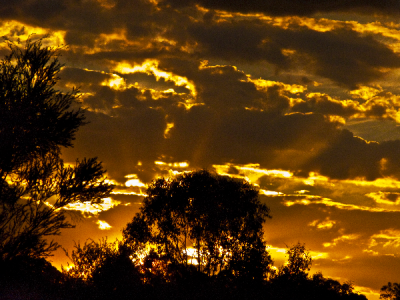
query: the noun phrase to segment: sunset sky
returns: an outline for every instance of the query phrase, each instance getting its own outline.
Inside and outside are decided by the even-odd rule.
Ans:
[[[65,230],[57,240],[71,252],[74,241],[82,243],[88,238],[98,239],[107,236],[110,241],[121,237],[121,230],[138,210],[148,183],[158,176],[169,176],[182,171],[204,168],[237,177],[243,177],[260,186],[261,200],[270,207],[272,216],[265,224],[265,236],[276,266],[283,265],[285,248],[298,242],[305,243],[314,258],[312,273],[318,272],[342,282],[350,280],[369,299],[378,299],[380,288],[389,281],[400,282],[400,125],[400,2],[396,0],[321,0],[317,1],[267,0],[58,0],[0,0],[0,36],[23,41],[32,33],[34,40],[48,34],[45,45],[65,46],[59,59],[65,64],[58,87],[63,90],[79,87],[88,123],[76,135],[75,147],[62,150],[65,161],[71,163],[80,158],[97,156],[107,170],[108,179],[117,185],[113,195],[98,209],[84,204],[70,208],[70,214],[76,225],[75,229]],[[69,261],[60,249],[52,259],[57,268]],[[0,55],[4,56],[6,44],[1,43]]]

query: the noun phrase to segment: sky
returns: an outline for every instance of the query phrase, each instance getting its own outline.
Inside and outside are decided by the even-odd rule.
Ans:
[[[400,2],[393,0],[316,1],[272,0],[225,1],[219,0],[63,0],[57,1],[35,0],[0,0],[0,35],[16,41],[25,41],[29,35],[39,38],[47,34],[46,45],[62,46],[60,60],[66,65],[60,73],[59,89],[64,90],[79,87],[88,123],[77,132],[74,148],[63,149],[63,160],[73,164],[77,158],[98,157],[107,171],[108,180],[116,185],[114,192],[99,208],[84,204],[69,207],[68,213],[77,228],[64,231],[55,239],[71,252],[75,241],[83,244],[87,238],[97,239],[107,236],[110,241],[121,237],[121,230],[139,209],[149,182],[160,176],[167,177],[181,172],[204,168],[234,177],[245,178],[260,187],[260,200],[271,208],[272,218],[265,223],[265,237],[276,266],[283,265],[285,248],[299,242],[304,243],[314,257],[311,273],[321,271],[324,276],[353,283],[369,299],[378,299],[380,288],[389,281],[400,282],[400,87]],[[69,261],[60,249],[52,259],[56,267]],[[5,43],[0,46],[0,55],[5,53]]]

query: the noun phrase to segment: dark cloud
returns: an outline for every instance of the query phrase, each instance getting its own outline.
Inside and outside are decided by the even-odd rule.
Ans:
[[[286,29],[281,28],[260,22],[259,20],[251,21],[216,22],[209,24],[196,23],[189,29],[194,40],[198,42],[200,47],[196,48],[202,55],[240,61],[245,60],[252,63],[264,60],[273,65],[279,70],[297,69],[301,66],[318,75],[330,79],[339,84],[353,89],[360,84],[364,84],[382,77],[390,69],[394,69],[400,67],[400,57],[391,49],[370,36],[365,36],[353,31],[351,27],[336,29],[324,32],[315,31],[307,27],[293,25]],[[291,50],[289,54],[285,54],[285,50]]]
[[[19,20],[29,25],[66,31],[65,37],[67,44],[93,47],[95,40],[101,34],[109,34],[118,31],[124,30],[128,38],[135,39],[151,38],[156,36],[163,31],[164,25],[167,20],[163,20],[161,16],[157,14],[153,3],[139,0],[126,2],[127,1],[116,1],[108,4],[103,1],[91,0],[63,0],[49,3],[47,0],[35,0],[31,1],[23,1],[2,3],[0,10],[0,18],[8,20]]]
[[[59,75],[60,77],[59,85],[64,86],[67,84],[72,84],[77,87],[82,87],[80,88],[87,89],[94,88],[100,85],[104,81],[111,78],[111,75],[103,73],[96,71],[90,71],[79,68],[67,67],[62,69]]]
[[[383,155],[378,143],[370,143],[360,138],[354,137],[352,133],[346,130],[338,131],[336,135],[331,137],[328,145],[318,153],[316,155],[310,163],[310,167],[329,177],[338,179],[357,178],[357,177],[364,178],[368,180],[373,180],[381,176],[380,160],[382,159]]]
[[[400,140],[382,142],[381,144],[374,142],[368,142],[360,138],[356,137],[349,131],[345,130],[339,132],[330,142],[328,146],[315,156],[309,165],[311,169],[316,170],[323,174],[332,178],[341,179],[345,179],[350,178],[354,179],[359,178],[364,178],[367,180],[374,180],[378,178],[389,176],[390,177],[400,178],[400,160],[397,153],[400,145]]]
[[[292,107],[293,112],[294,111],[306,113],[309,112],[320,113],[326,115],[335,115],[345,117],[350,117],[356,113],[360,113],[360,109],[357,107],[357,103],[353,103],[350,105],[346,105],[346,103],[341,101],[332,99],[328,95],[324,94],[314,94],[305,101],[297,103]]]
[[[287,114],[289,100],[278,85],[271,86],[264,92],[257,90],[252,82],[246,81],[246,76],[232,67],[221,66],[217,67],[204,67],[194,80],[198,89],[198,99],[204,100],[204,105],[195,106],[188,110],[180,102],[185,102],[178,94],[166,93],[156,99],[150,90],[141,90],[135,87],[119,90],[115,90],[107,86],[91,86],[92,95],[84,97],[84,105],[92,110],[104,113],[88,113],[89,124],[83,128],[77,141],[77,150],[88,156],[98,156],[113,168],[108,170],[117,178],[136,171],[138,162],[143,161],[150,165],[154,165],[154,161],[167,158],[168,162],[188,161],[191,167],[198,168],[227,163],[245,164],[257,162],[264,168],[293,170],[301,173],[316,172],[334,179],[351,179],[362,178],[373,180],[385,176],[395,176],[400,179],[400,161],[397,154],[400,141],[388,141],[380,144],[366,141],[353,135],[350,131],[340,128],[340,124],[331,121],[322,114],[331,114],[349,116],[356,112],[355,107],[343,107],[340,101],[334,101],[322,95],[311,97],[306,110],[301,104],[293,108],[307,112]],[[101,81],[103,73],[87,72],[95,80]],[[166,137],[167,122],[173,124]],[[259,109],[253,110],[244,109],[257,105]],[[84,83],[84,80],[77,77],[77,81]]]
[[[320,12],[343,12],[348,11],[392,13],[394,14],[398,12],[400,8],[400,4],[395,0],[382,1],[376,0],[364,0],[348,1],[344,0],[334,1],[327,0],[315,1],[277,0],[268,1],[258,0],[253,0],[244,2],[240,0],[225,1],[221,0],[162,0],[160,5],[171,5],[174,7],[185,7],[185,6],[197,4],[207,8],[237,12],[249,13],[260,12],[267,14],[282,16],[293,15],[311,15]]]
[[[220,17],[208,18],[195,7],[189,7],[182,11],[164,7],[158,10],[154,3],[139,0],[130,2],[117,1],[112,5],[102,5],[100,1],[61,1],[60,5],[48,5],[47,0],[25,1],[18,7],[14,4],[6,4],[0,10],[0,16],[4,19],[16,19],[34,26],[41,26],[55,30],[65,30],[65,42],[74,47],[75,58],[72,53],[69,57],[81,62],[85,56],[90,61],[101,60],[110,66],[111,62],[123,60],[139,62],[146,58],[178,57],[183,56],[201,59],[215,58],[249,63],[267,62],[275,67],[277,71],[304,68],[310,72],[344,86],[351,88],[379,79],[389,71],[400,66],[400,58],[393,50],[374,37],[362,35],[353,31],[351,25],[336,25],[343,28],[322,32],[293,24],[285,29],[255,18],[225,18],[222,23]],[[311,4],[289,1],[282,3],[266,2],[260,5],[257,1],[248,3],[236,2],[225,4],[203,0],[198,3],[242,9],[246,13],[253,5],[261,10],[266,7],[293,7],[294,11],[301,12],[297,5],[308,11],[325,7],[329,10],[347,6],[392,8],[394,1],[384,5],[371,1],[348,4],[347,0],[334,5],[326,1]],[[103,34],[121,35],[119,40],[109,41]],[[97,50],[92,54],[88,54],[86,48],[80,49],[81,46]]]
[[[234,59],[240,61],[257,62],[255,61],[265,60],[281,69],[285,69],[291,67],[291,61],[289,57],[282,54],[282,46],[269,37],[275,31],[281,31],[280,34],[285,34],[285,30],[281,30],[257,20],[247,21],[243,21],[223,22],[214,22],[210,24],[200,23],[192,24],[188,29],[193,39],[199,44],[196,50],[199,54],[213,57],[217,57],[227,59]]]
[[[255,107],[260,108],[265,101],[266,95],[259,91],[257,89],[254,83],[247,81],[246,74],[231,66],[215,66],[201,69],[193,79],[195,83],[198,94],[198,101],[203,102],[210,107],[219,111],[223,110],[250,107]]]
[[[302,54],[312,59],[309,66],[316,74],[330,79],[340,84],[354,89],[358,84],[365,84],[381,77],[385,74],[382,68],[394,69],[400,67],[400,57],[396,54],[387,46],[377,41],[371,36],[363,36],[349,29],[340,29],[329,31],[324,33],[307,29],[305,29],[300,32],[292,31],[288,31],[284,38],[288,41],[286,44],[290,49],[298,50]],[[283,42],[282,38],[275,37]]]

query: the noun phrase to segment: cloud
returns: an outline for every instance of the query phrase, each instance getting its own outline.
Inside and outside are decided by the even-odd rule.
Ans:
[[[106,222],[101,220],[99,220],[95,223],[98,224],[100,230],[109,230],[113,227]]]
[[[23,3],[17,10],[15,4],[5,5],[0,12],[0,16],[6,20],[18,20],[32,26],[43,26],[64,33],[64,39],[72,51],[66,51],[66,58],[77,64],[90,63],[104,70],[104,66],[123,61],[141,63],[146,59],[179,57],[184,58],[230,60],[249,63],[265,62],[274,66],[277,71],[305,69],[316,76],[329,79],[338,84],[350,88],[354,88],[384,77],[387,73],[400,66],[400,57],[381,36],[389,33],[357,23],[335,22],[324,24],[322,20],[318,24],[307,19],[297,18],[287,18],[286,23],[274,18],[257,18],[253,16],[235,15],[216,13],[213,20],[205,18],[207,14],[199,6],[180,10],[172,10],[148,1],[135,1],[128,4],[121,1],[106,5],[100,1],[88,1],[78,2],[73,5],[65,0],[56,6],[48,6],[46,1],[37,0]],[[323,2],[316,7],[331,9],[348,6],[347,2],[333,6]],[[356,7],[367,7],[384,8],[382,4],[357,2]],[[276,7],[295,7],[297,2],[288,1]],[[252,4],[247,2],[238,6],[244,12],[251,8]],[[255,1],[254,6],[259,8],[267,6],[275,7],[274,2],[261,5]],[[311,11],[314,6],[301,3],[305,11]],[[384,5],[389,10],[395,3]],[[224,8],[237,7],[233,3],[228,6]],[[296,13],[303,10],[295,8]],[[321,31],[321,26],[327,28]]]
[[[338,100],[334,99],[327,94],[315,93],[310,93],[306,95],[306,100],[300,101],[294,104],[291,109],[294,111],[301,112],[305,113],[310,112],[318,113],[326,115],[334,115],[348,118],[358,113],[361,113],[362,111],[359,106],[359,103],[349,100]]]
[[[189,29],[192,38],[197,44],[195,51],[202,56],[251,62],[265,61],[275,66],[277,70],[294,70],[301,67],[317,75],[331,80],[346,87],[353,88],[361,84],[365,84],[382,77],[390,70],[400,67],[400,57],[387,45],[371,34],[361,34],[355,31],[354,27],[345,23],[337,23],[331,29],[323,31],[317,30],[310,24],[303,24],[298,19],[286,24],[274,24],[273,22],[256,19],[220,18],[224,21],[211,23],[201,22],[190,24]]]
[[[188,1],[182,0],[162,0],[160,3],[164,5],[168,4],[178,8],[197,4],[210,9],[224,10],[236,12],[251,13],[263,13],[281,16],[290,15],[311,15],[320,12],[341,12],[350,11],[386,13],[395,13],[400,8],[398,2],[394,0],[390,0],[383,3],[375,0],[363,1],[362,0],[347,2],[349,1],[342,0],[333,2],[326,0],[315,2],[301,2],[294,0],[290,0],[280,1],[276,0],[265,2],[267,1],[257,0],[248,1],[244,4],[241,0],[230,1],[228,2],[221,0],[192,0]]]
[[[89,217],[89,218],[100,213],[100,212],[105,211],[111,209],[116,206],[118,206],[121,202],[113,199],[111,198],[104,198],[100,204],[91,204],[90,201],[83,202],[71,203],[64,207],[63,209],[67,210],[78,211],[82,212],[83,215]]]
[[[332,242],[328,243],[324,243],[324,247],[332,247],[336,246],[340,243],[344,242],[349,243],[353,243],[353,241],[358,240],[360,237],[360,235],[356,234],[352,234],[348,235],[343,235],[334,239]]]
[[[114,78],[113,74],[67,69],[65,82],[80,84],[88,91],[83,97],[83,105],[89,109],[87,115],[89,123],[78,132],[77,150],[86,156],[98,156],[108,165],[113,165],[115,169],[109,171],[120,178],[135,171],[139,160],[152,165],[163,156],[168,158],[167,162],[187,161],[193,167],[207,167],[228,162],[239,164],[260,163],[263,168],[294,170],[305,173],[312,172],[338,179],[348,179],[365,178],[369,180],[390,176],[399,177],[400,160],[396,156],[399,141],[369,142],[353,135],[350,131],[341,128],[342,124],[335,119],[323,117],[330,114],[342,117],[347,117],[363,111],[362,106],[356,102],[335,100],[327,95],[310,93],[301,100],[293,100],[290,87],[274,83],[262,88],[242,72],[228,66],[202,66],[197,75],[188,77],[196,91],[196,98],[188,98],[186,93],[179,94],[174,91],[158,91],[124,83],[123,88],[112,86],[110,82]],[[78,76],[76,82],[71,82],[68,72],[86,74],[92,79],[91,85]],[[66,149],[65,153],[71,161],[73,149]],[[187,109],[187,103],[202,104]],[[304,90],[300,89],[297,97],[302,97]],[[291,111],[302,111],[302,113],[287,113]],[[114,150],[108,150],[111,143]]]
[[[313,221],[309,223],[309,226],[314,226],[318,229],[322,230],[331,229],[336,223],[336,221],[331,220],[327,217],[326,219],[322,221],[318,220],[318,219]]]

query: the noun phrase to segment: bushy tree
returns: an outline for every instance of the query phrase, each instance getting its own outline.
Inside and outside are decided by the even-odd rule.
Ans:
[[[259,201],[257,188],[245,181],[211,173],[205,170],[200,170],[181,174],[169,179],[157,179],[147,188],[147,194],[140,211],[127,226],[123,231],[125,244],[130,246],[138,261],[141,256],[147,256],[151,247],[151,257],[157,257],[158,261],[171,267],[180,265],[188,268],[195,264],[198,272],[204,273],[210,276],[223,272],[227,272],[235,277],[262,278],[268,270],[271,262],[263,237],[263,224],[269,216],[269,208]]]
[[[93,240],[89,239],[81,246],[80,242],[76,243],[70,255],[67,250],[65,250],[67,257],[71,260],[71,265],[68,261],[66,268],[62,267],[62,272],[69,277],[72,278],[84,281],[91,281],[95,271],[104,264],[107,259],[114,259],[118,254],[118,242],[108,242],[105,237],[97,242]]]
[[[275,276],[272,277],[270,288],[271,299],[324,299],[328,300],[341,299],[353,299],[366,300],[366,297],[355,292],[353,283],[348,281],[342,284],[338,281],[329,278],[325,278],[320,272],[309,277],[309,273],[312,263],[312,258],[309,251],[306,248],[304,244],[298,243],[287,249],[286,253],[288,256],[287,264],[281,267]]]
[[[74,227],[67,220],[64,209],[68,204],[85,201],[99,203],[111,193],[112,186],[104,182],[104,170],[96,158],[77,160],[75,166],[65,166],[61,156],[61,147],[70,147],[79,127],[84,124],[84,113],[80,108],[72,109],[79,104],[79,95],[77,90],[65,93],[55,89],[62,66],[58,59],[59,48],[43,47],[42,40],[34,41],[27,39],[24,49],[7,40],[10,53],[0,61],[0,260],[7,261],[19,256],[38,258],[48,256],[60,246],[56,242],[47,240],[50,236],[59,234],[61,229]]]
[[[347,281],[342,284],[338,281],[328,278],[324,278],[324,276],[319,272],[320,273],[315,273],[312,277],[311,281],[314,285],[314,286],[327,293],[329,292],[338,296],[344,297],[349,296],[357,296],[358,294],[354,292],[354,284],[351,282]],[[358,297],[361,298],[363,297]]]
[[[398,283],[394,283],[388,282],[388,284],[383,286],[380,291],[380,299],[393,300],[400,300],[400,284]]]
[[[306,248],[304,244],[298,243],[287,249],[286,253],[288,256],[288,260],[287,264],[280,269],[278,276],[282,276],[286,277],[291,280],[297,280],[306,279],[311,268],[312,262],[312,258],[309,252]]]
[[[90,291],[94,299],[106,299],[121,298],[128,299],[124,296],[132,295],[133,289],[137,293],[141,283],[141,275],[129,256],[129,254],[119,241],[108,242],[106,238],[103,238],[97,242],[90,239],[85,242],[82,247],[79,242],[75,244],[74,249],[70,255],[66,252],[71,261],[66,268],[62,267],[62,272],[66,277],[66,285],[70,291],[78,292],[78,295]]]

